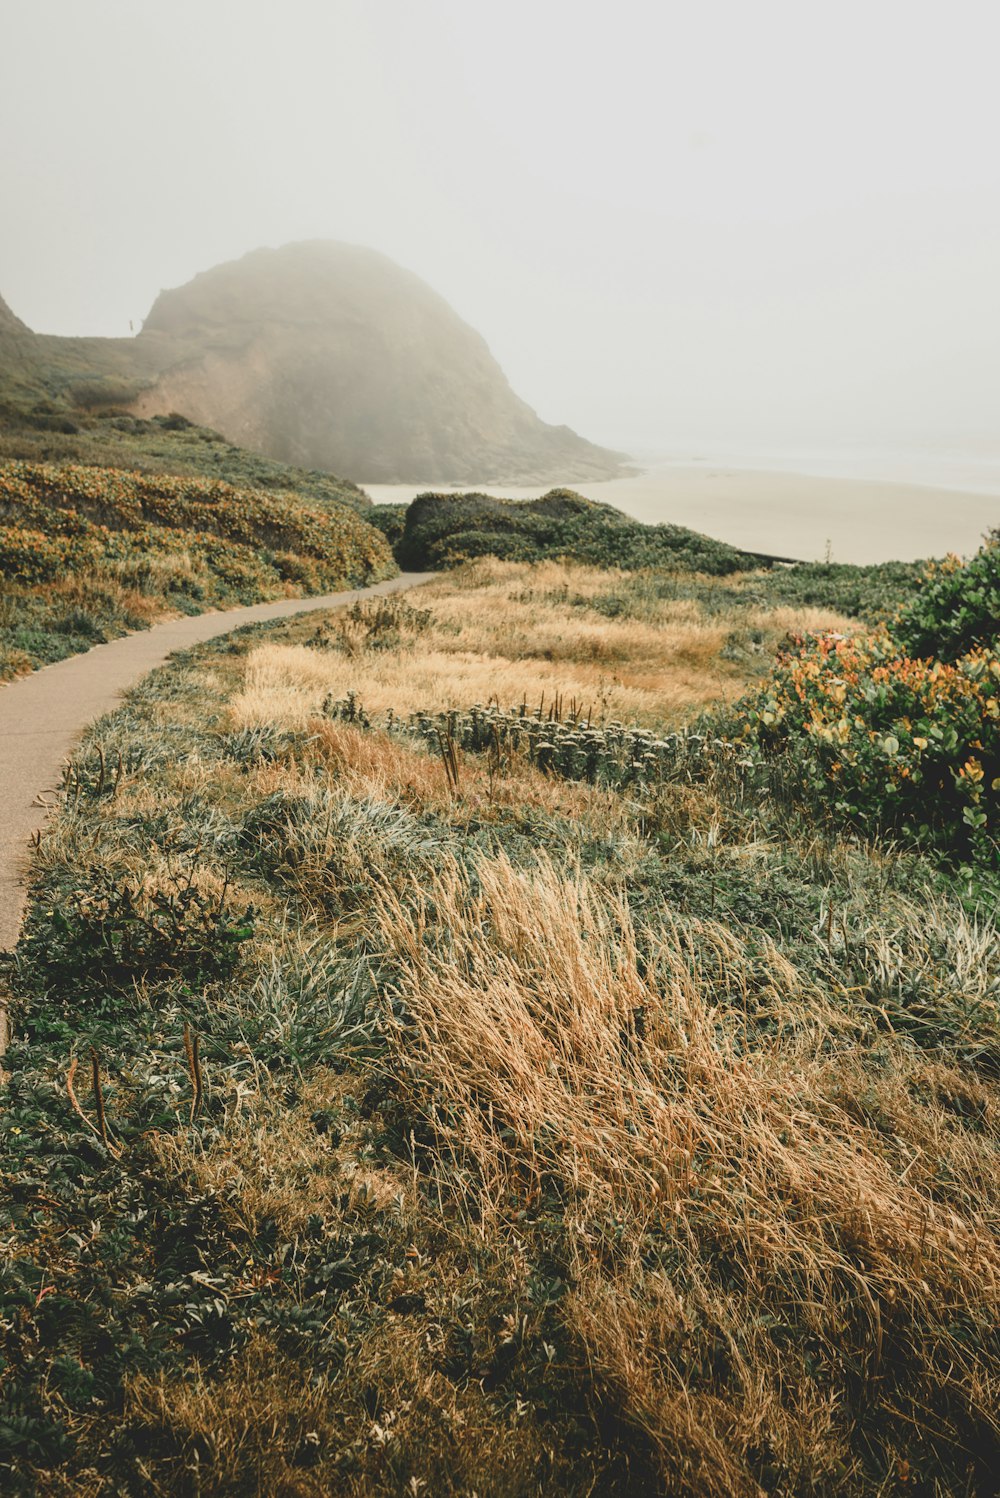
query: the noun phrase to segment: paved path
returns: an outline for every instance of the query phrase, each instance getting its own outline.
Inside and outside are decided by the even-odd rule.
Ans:
[[[26,902],[24,879],[29,837],[41,827],[61,778],[62,765],[81,733],[93,720],[116,707],[123,691],[175,652],[248,624],[350,603],[359,598],[395,592],[427,580],[431,574],[405,574],[367,588],[307,599],[285,600],[173,620],[102,645],[0,687],[0,953],[12,949],[17,940]],[[0,993],[0,1055],[5,1045],[3,1003]]]

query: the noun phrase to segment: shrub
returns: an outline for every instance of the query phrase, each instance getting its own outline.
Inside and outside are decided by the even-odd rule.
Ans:
[[[116,407],[126,407],[134,402],[142,392],[144,386],[142,382],[110,376],[82,380],[69,388],[68,395],[73,404],[82,409]]]
[[[740,705],[746,733],[765,753],[786,752],[794,764],[798,790],[813,806],[828,808],[867,832],[897,830],[949,853],[970,853],[989,862],[996,856],[1000,814],[1000,653],[978,648],[953,662],[911,659],[885,630],[848,639],[829,637],[800,641],[779,657],[778,668],[766,688]]]
[[[1000,531],[995,531],[980,550],[964,564],[953,554],[940,563],[931,563],[921,580],[915,596],[896,621],[893,632],[903,648],[913,656],[932,656],[952,662],[973,649],[993,647],[1000,632]]]
[[[192,877],[160,890],[132,877],[117,877],[104,870],[93,870],[87,888],[74,890],[56,908],[44,913],[24,937],[20,962],[35,975],[48,996],[78,1004],[130,993],[138,982],[159,982],[174,978],[195,987],[230,977],[238,963],[241,945],[254,933],[253,909],[234,919],[226,908],[226,895],[202,890]]]
[[[407,508],[405,504],[374,504],[366,518],[384,534],[395,552],[403,537]]]
[[[451,495],[428,493],[417,496],[407,509],[401,537],[395,543],[395,554],[402,565],[417,569],[449,566],[479,556],[492,555],[504,560],[533,561],[556,557],[631,570],[645,567],[724,574],[758,567],[760,559],[698,533],[673,525],[643,525],[609,506],[592,502],[568,489],[555,489],[536,501],[511,501],[474,493]],[[398,527],[398,515],[385,519],[387,535]]]
[[[62,533],[89,535],[93,526],[128,532],[146,532],[149,526],[207,534],[258,550],[264,547],[293,552],[325,562],[327,574],[342,578],[355,569],[387,564],[387,548],[380,534],[345,507],[323,511],[304,503],[295,494],[236,488],[220,480],[129,473],[121,470],[15,463],[0,466],[0,522],[35,516]]]
[[[813,808],[831,812],[869,833],[893,831],[979,866],[1000,864],[1000,652],[997,635],[1000,618],[1000,533],[995,533],[968,563],[953,556],[925,568],[916,595],[888,625],[850,639],[837,636],[793,640],[780,656],[772,681],[738,706],[745,736],[763,757],[783,754],[791,767],[792,786]]]

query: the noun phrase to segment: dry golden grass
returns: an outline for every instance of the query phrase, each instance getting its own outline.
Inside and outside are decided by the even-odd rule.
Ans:
[[[711,703],[738,695],[753,672],[721,656],[732,629],[732,620],[709,616],[693,599],[664,600],[649,620],[592,617],[567,601],[571,595],[585,598],[607,586],[610,574],[566,564],[522,564],[487,562],[467,570],[456,583],[451,576],[422,587],[413,598],[432,611],[432,625],[401,649],[359,655],[350,636],[348,652],[266,644],[251,654],[243,692],[232,702],[233,722],[240,726],[271,724],[303,728],[329,695],[339,699],[354,691],[369,712],[457,709],[496,698],[504,705],[562,695],[593,709],[595,718],[654,724],[675,722]],[[787,632],[850,628],[850,623],[831,611],[782,609],[739,613],[740,627],[758,630],[772,646]]]
[[[198,1498],[231,1498],[235,1494],[267,1498],[368,1498],[377,1493],[454,1498],[515,1498],[519,1495],[598,1490],[582,1475],[601,1455],[581,1442],[575,1451],[560,1452],[558,1430],[538,1429],[529,1410],[503,1416],[475,1381],[461,1390],[430,1362],[427,1349],[437,1330],[396,1317],[384,1322],[336,1377],[312,1375],[290,1360],[278,1340],[259,1333],[234,1357],[223,1375],[209,1376],[195,1364],[186,1378],[137,1378],[129,1388],[125,1419],[141,1429],[169,1433],[170,1458],[161,1461],[144,1492],[165,1498],[198,1494]],[[93,1498],[106,1491],[95,1472],[92,1484],[51,1489],[54,1498]],[[650,1489],[616,1484],[602,1490],[624,1498]]]
[[[355,797],[402,803],[415,809],[447,813],[451,824],[460,830],[471,820],[490,819],[509,811],[523,816],[539,810],[550,816],[570,818],[581,825],[605,831],[633,825],[619,795],[602,788],[548,776],[521,756],[504,763],[502,774],[493,775],[487,757],[456,752],[460,779],[458,796],[453,794],[440,756],[376,730],[363,730],[349,723],[314,720],[307,725],[309,739],[305,762],[325,764],[340,787]]]
[[[233,1216],[242,1231],[256,1234],[269,1222],[277,1223],[289,1239],[302,1232],[311,1216],[332,1222],[359,1193],[372,1203],[413,1207],[411,1176],[400,1167],[376,1169],[362,1159],[364,1130],[359,1126],[332,1146],[328,1136],[317,1132],[311,1120],[316,1109],[342,1108],[346,1098],[357,1099],[365,1085],[356,1074],[348,1078],[320,1067],[308,1078],[294,1108],[268,1085],[269,1078],[260,1076],[252,1094],[234,1089],[223,1099],[227,1120],[224,1135],[207,1146],[187,1134],[159,1135],[152,1140],[153,1154],[168,1175],[185,1179],[204,1192],[214,1194],[236,1187],[239,1205]]]
[[[848,1408],[866,1387],[881,1409],[881,1438],[890,1451],[912,1430],[915,1451],[926,1434],[970,1453],[997,1427],[995,1371],[964,1329],[976,1325],[979,1337],[1000,1319],[999,1181],[977,1168],[967,1135],[955,1145],[950,1164],[962,1181],[952,1206],[936,1205],[918,1166],[928,1125],[904,1099],[924,1065],[899,1053],[884,1077],[866,1067],[866,1051],[832,996],[817,993],[776,950],[707,921],[655,936],[635,931],[625,902],[598,896],[583,878],[563,878],[542,858],[535,873],[519,873],[501,857],[478,865],[475,889],[455,866],[405,900],[386,890],[379,901],[383,936],[398,966],[403,1019],[389,1019],[401,1077],[439,1139],[439,1173],[453,1203],[487,1239],[506,1234],[512,1213],[555,1195],[572,1233],[574,1288],[564,1312],[583,1345],[598,1384],[655,1453],[665,1492],[723,1495],[760,1493],[752,1472],[765,1439],[783,1491],[834,1490],[859,1479]],[[949,1150],[935,1117],[934,1170]],[[885,1134],[885,1112],[901,1132]],[[774,1039],[758,1038],[770,1017]]]

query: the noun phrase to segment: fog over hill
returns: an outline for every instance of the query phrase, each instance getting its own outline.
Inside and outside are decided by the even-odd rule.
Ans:
[[[312,241],[253,252],[198,275],[186,285],[160,294],[136,339],[34,337],[4,304],[0,312],[6,373],[12,377],[14,354],[35,366],[37,393],[71,404],[120,406],[145,417],[176,412],[222,433],[229,440],[283,462],[381,481],[580,482],[620,473],[623,456],[588,442],[567,427],[547,425],[515,394],[483,339],[420,279],[373,250],[329,241]]]

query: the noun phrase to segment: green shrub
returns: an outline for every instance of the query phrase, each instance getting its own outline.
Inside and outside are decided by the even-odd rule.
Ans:
[[[115,407],[126,407],[136,400],[144,388],[142,382],[110,376],[105,376],[82,381],[70,387],[68,394],[73,404],[84,409]]]
[[[747,735],[766,756],[784,752],[793,767],[794,788],[806,802],[872,834],[891,830],[950,854],[989,864],[997,860],[1000,808],[1000,653],[976,649],[952,663],[908,658],[886,631],[845,639],[828,637],[804,641],[784,654],[770,683],[739,706]]]
[[[889,625],[852,638],[830,636],[794,641],[780,657],[772,681],[737,707],[751,751],[768,759],[780,754],[791,768],[791,789],[809,805],[872,834],[893,832],[965,862],[966,871],[1000,865],[1000,538],[996,532],[967,564],[954,557],[927,567],[916,595]]]
[[[894,633],[901,646],[911,655],[919,657],[932,656],[945,661],[954,661],[974,649],[994,647],[1000,632],[1000,531],[995,531],[981,549],[965,564],[953,555],[938,563],[931,563],[921,580],[915,595],[895,622]]]
[[[726,574],[761,566],[761,559],[682,527],[670,525],[645,525],[608,506],[593,502],[567,489],[554,489],[540,499],[528,501],[499,500],[479,493],[418,495],[406,510],[401,537],[394,544],[400,565],[417,569],[447,567],[478,556],[492,555],[504,560],[533,561],[558,557],[589,564],[634,570],[646,567],[673,570]],[[398,515],[386,518],[386,530],[398,528]]]
[[[131,876],[116,877],[104,870],[93,870],[86,887],[73,890],[54,908],[42,913],[23,938],[20,960],[50,998],[65,1000],[75,1005],[129,994],[137,984],[177,980],[194,987],[230,977],[238,963],[241,945],[253,934],[254,918],[251,910],[235,920],[226,909],[225,895],[202,892],[193,878],[177,880],[173,888],[159,889]]]
[[[376,526],[386,537],[394,552],[401,542],[404,534],[407,505],[401,503],[373,505],[366,516],[370,523]]]

